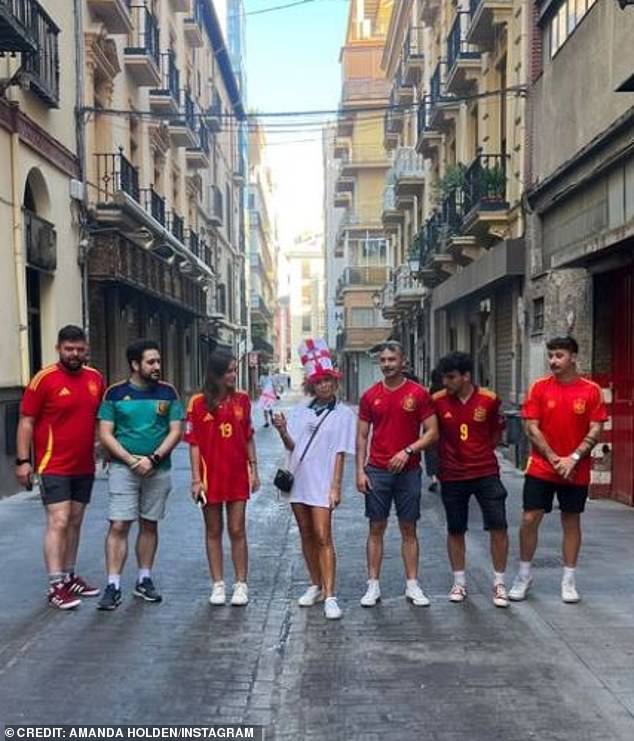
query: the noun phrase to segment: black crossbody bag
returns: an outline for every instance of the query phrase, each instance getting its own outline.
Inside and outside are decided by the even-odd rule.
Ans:
[[[279,468],[276,473],[274,480],[274,486],[280,491],[287,494],[291,492],[294,482],[294,474],[287,469]],[[328,410],[316,426],[309,439],[299,460],[295,470],[297,469],[304,459],[319,429],[334,408]]]

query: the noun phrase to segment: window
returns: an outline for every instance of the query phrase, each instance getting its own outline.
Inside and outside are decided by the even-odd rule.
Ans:
[[[310,313],[304,313],[302,316],[302,333],[311,333],[312,329],[312,318]]]
[[[561,0],[558,6],[557,12],[554,13],[544,30],[544,47],[548,49],[550,58],[553,58],[582,20],[595,4],[596,0]]]
[[[533,300],[532,332],[535,333],[542,333],[544,330],[544,297],[540,297]]]
[[[385,239],[379,238],[372,238],[361,241],[361,264],[366,265],[385,265],[387,256],[387,243]]]
[[[359,307],[355,308],[349,308],[348,323],[351,328],[368,328],[376,326],[380,324],[380,318],[376,309],[367,307]]]

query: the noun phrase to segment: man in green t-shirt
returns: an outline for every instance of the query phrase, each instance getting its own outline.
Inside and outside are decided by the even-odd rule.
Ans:
[[[158,522],[164,517],[166,501],[171,489],[170,454],[181,438],[184,409],[175,388],[161,380],[161,360],[158,343],[150,340],[138,340],[127,347],[127,358],[131,372],[130,378],[108,388],[98,413],[100,440],[112,458],[109,468],[109,528],[106,540],[106,560],[108,583],[98,606],[99,610],[114,610],[121,602],[120,576],[127,556],[129,531],[132,523],[138,519],[139,531],[136,547],[139,572],[133,595],[155,604],[162,600],[153,583],[151,573],[158,543]]]

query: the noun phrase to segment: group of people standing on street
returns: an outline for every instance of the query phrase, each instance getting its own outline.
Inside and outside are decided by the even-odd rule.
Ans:
[[[561,594],[564,603],[579,602],[575,572],[581,541],[580,517],[588,495],[591,451],[598,441],[607,415],[599,387],[577,373],[578,345],[572,337],[557,337],[546,343],[550,374],[531,385],[522,412],[531,447],[524,485],[519,572],[508,592],[505,581],[509,545],[504,488],[495,451],[505,424],[498,395],[474,383],[471,357],[454,351],[438,361],[434,393],[404,375],[407,360],[399,342],[385,342],[378,357],[383,378],[363,394],[357,414],[337,397],[339,374],[323,342],[307,341],[301,349],[307,399],[291,409],[288,417],[277,411],[270,417],[286,451],[285,490],[298,526],[310,585],[297,602],[304,608],[323,602],[326,619],[342,617],[335,590],[336,560],[331,517],[341,501],[345,455],[356,455],[356,489],[363,495],[369,527],[367,542],[367,588],[360,601],[363,607],[373,607],[381,600],[380,576],[385,532],[393,502],[402,539],[406,599],[417,607],[431,604],[418,582],[419,546],[417,527],[421,509],[421,453],[434,465],[431,487],[439,482],[447,523],[447,550],[454,578],[448,600],[459,603],[467,598],[465,556],[470,496],[475,495],[490,537],[493,604],[502,608],[525,598],[532,585],[531,563],[536,549],[539,526],[557,494],[563,533],[563,570]],[[127,348],[130,377],[105,389],[101,374],[87,365],[88,344],[82,328],[69,326],[60,329],[57,347],[59,362],[39,372],[24,393],[17,438],[16,476],[29,489],[37,472],[47,516],[44,552],[49,579],[48,604],[61,609],[75,608],[83,597],[99,597],[98,609],[111,612],[122,602],[121,575],[126,560],[130,526],[138,521],[136,552],[138,572],[133,594],[149,603],[163,600],[151,577],[158,544],[158,523],[163,519],[171,487],[170,454],[183,437],[189,446],[192,500],[201,507],[212,590],[209,603],[226,604],[222,538],[226,521],[235,578],[230,603],[236,607],[248,604],[246,512],[248,497],[260,487],[249,396],[236,389],[236,358],[220,348],[210,354],[203,390],[190,399],[186,413],[175,388],[161,380],[160,346],[152,340],[138,340]],[[97,422],[99,440],[108,457],[108,530],[106,538],[106,583],[103,593],[75,572],[80,530],[95,476],[94,440]]]

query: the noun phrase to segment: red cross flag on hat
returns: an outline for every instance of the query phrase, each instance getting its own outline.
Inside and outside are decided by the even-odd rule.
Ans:
[[[309,338],[300,344],[298,350],[301,362],[303,366],[307,381],[311,383],[326,377],[338,379],[342,376],[333,366],[331,354],[326,342],[323,338],[313,339]]]

